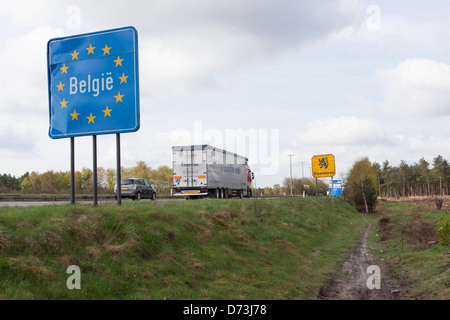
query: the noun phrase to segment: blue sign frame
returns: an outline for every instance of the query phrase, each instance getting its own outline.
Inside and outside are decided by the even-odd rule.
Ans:
[[[138,37],[137,30],[133,27],[120,28],[60,38],[55,38],[48,41],[47,53],[49,107],[49,136],[54,139],[83,136],[134,132],[140,129],[139,78],[138,53]]]

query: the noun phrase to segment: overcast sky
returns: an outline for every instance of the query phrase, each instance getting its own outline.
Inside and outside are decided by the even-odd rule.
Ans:
[[[163,165],[171,166],[171,148],[176,145],[209,144],[247,156],[256,174],[257,186],[271,186],[289,176],[289,154],[292,154],[293,177],[310,177],[311,158],[315,155],[334,154],[336,161],[336,179],[346,173],[358,157],[365,156],[380,163],[387,159],[395,166],[402,160],[412,164],[422,157],[429,161],[439,154],[449,160],[450,130],[450,36],[450,1],[335,0],[307,1],[244,0],[84,1],[0,1],[0,172],[19,176],[26,172],[70,171],[70,139],[53,140],[48,136],[49,112],[47,69],[47,41],[54,38],[134,25],[139,35],[141,126],[139,131],[122,135],[122,166],[130,167],[143,160],[153,168]],[[115,168],[115,135],[98,136],[98,167]],[[92,137],[76,138],[76,169],[92,168]]]

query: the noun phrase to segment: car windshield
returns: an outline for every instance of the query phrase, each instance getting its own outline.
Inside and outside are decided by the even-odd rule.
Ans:
[[[134,184],[134,180],[132,179],[122,179],[121,182],[122,185],[127,185]]]

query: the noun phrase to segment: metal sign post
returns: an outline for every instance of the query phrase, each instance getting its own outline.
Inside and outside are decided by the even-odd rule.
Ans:
[[[315,180],[316,188],[316,198],[318,198],[318,178],[315,178],[316,182]]]
[[[73,138],[80,136],[93,136],[93,181],[94,205],[97,206],[97,135],[106,134],[116,134],[139,131],[140,123],[138,53],[138,40],[136,28],[131,27],[117,29],[52,39],[47,43],[47,52],[49,92],[49,135],[52,139],[71,138],[71,200],[74,204],[74,181]],[[120,164],[120,147],[118,153],[118,160]],[[120,165],[117,170],[120,178]],[[117,188],[120,194],[120,182]],[[118,202],[120,206],[120,197]]]
[[[332,204],[334,208],[334,175],[332,178]]]
[[[117,191],[116,189],[117,195],[117,205],[120,206],[121,206],[121,168],[120,149],[120,135],[118,132],[116,135],[116,148],[117,168]]]
[[[98,205],[98,201],[97,182],[97,136],[95,135],[93,135],[93,202],[94,206],[97,206]]]
[[[74,148],[75,142],[74,143],[75,138],[73,137],[70,138],[71,152],[70,150],[71,156],[70,154],[71,162],[71,167],[70,180],[71,178],[70,186],[71,192],[70,190],[71,199],[71,203],[72,205],[75,204],[75,159],[74,161],[75,154],[74,156],[75,150],[75,146]]]

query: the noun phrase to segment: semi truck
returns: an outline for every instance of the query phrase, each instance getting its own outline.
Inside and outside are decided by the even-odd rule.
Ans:
[[[172,146],[173,175],[173,194],[176,196],[183,196],[187,198],[199,198],[203,197],[218,198],[227,198],[236,197],[243,198],[252,196],[252,181],[254,175],[250,168],[246,157],[208,145],[191,145],[187,146]]]

